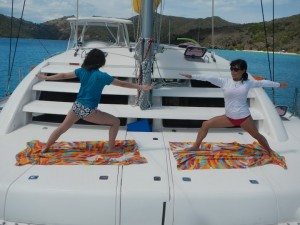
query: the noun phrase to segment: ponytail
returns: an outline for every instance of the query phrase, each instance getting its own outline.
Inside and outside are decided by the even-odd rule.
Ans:
[[[246,72],[245,71],[242,75],[242,84],[243,82],[248,80],[248,73]]]

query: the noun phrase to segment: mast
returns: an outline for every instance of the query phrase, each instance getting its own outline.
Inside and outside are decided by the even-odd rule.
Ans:
[[[142,38],[151,38],[153,33],[153,0],[143,0],[142,7]]]
[[[140,46],[140,55],[139,57],[140,67],[139,84],[146,84],[151,85],[151,79],[153,60],[153,0],[142,0],[142,8],[141,12],[142,18],[142,28],[141,37],[139,42]],[[151,108],[151,93],[149,92],[139,91],[138,99],[138,103],[139,107],[143,110]]]

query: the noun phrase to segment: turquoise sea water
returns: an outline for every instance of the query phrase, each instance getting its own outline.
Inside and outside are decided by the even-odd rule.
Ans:
[[[30,70],[30,68],[38,64],[45,59],[49,58],[50,56],[59,52],[65,51],[67,46],[67,41],[56,40],[28,39],[19,39],[19,41],[15,56],[11,79],[9,83],[9,92],[12,92],[16,87],[20,81]],[[9,51],[10,47],[10,40],[7,38],[0,38],[0,98],[5,95],[7,91],[8,77]],[[14,38],[12,45],[11,59],[13,54],[16,40]]]
[[[54,54],[64,51],[67,46],[67,41],[57,40],[19,39],[18,47],[16,52],[14,65],[8,92],[12,92],[16,87],[20,81],[29,71],[31,67],[38,64],[38,63]],[[295,106],[294,102],[294,97],[295,89],[298,88],[300,93],[300,75],[299,71],[300,67],[300,55],[275,54],[274,61],[275,61],[274,68],[275,81],[284,81],[289,83],[289,87],[285,89],[275,89],[275,104],[284,104],[289,106],[290,110],[294,110]],[[269,71],[269,67],[267,54],[263,52],[231,51],[229,50],[215,50],[215,53],[228,60],[233,60],[239,58],[245,59],[248,64],[248,71],[252,74],[260,75],[270,80]],[[8,86],[8,64],[10,43],[8,38],[0,38],[0,98],[4,96],[7,92]],[[298,115],[300,114],[300,94],[299,92],[297,105]],[[266,89],[268,94],[272,99],[272,93],[271,89]],[[13,40],[12,47],[12,55],[14,50],[15,40]],[[273,59],[270,53],[271,69],[273,68],[272,63]]]

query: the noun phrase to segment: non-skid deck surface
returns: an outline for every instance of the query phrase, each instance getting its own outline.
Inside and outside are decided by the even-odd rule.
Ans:
[[[148,162],[145,158],[141,156],[135,141],[133,140],[116,140],[116,150],[112,152],[107,152],[108,145],[108,141],[92,141],[70,142],[55,142],[47,152],[43,153],[41,151],[46,144],[36,140],[34,140],[27,143],[27,148],[16,155],[16,165],[20,166],[28,164],[41,165],[120,165],[139,164]]]
[[[278,165],[286,169],[287,167],[285,162],[285,158],[277,154],[276,152],[263,149],[259,144],[255,142],[252,144],[241,144],[236,142],[230,143],[203,142],[200,149],[195,151],[191,151],[186,149],[192,146],[193,142],[169,142],[170,147],[174,157],[177,162],[177,168],[181,170],[206,169],[223,169],[246,168],[265,165],[268,164],[273,164]]]

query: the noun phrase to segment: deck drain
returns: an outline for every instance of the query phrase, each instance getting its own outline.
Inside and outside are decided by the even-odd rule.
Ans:
[[[182,177],[182,180],[186,182],[191,182],[191,178],[189,177]]]
[[[103,175],[98,178],[101,180],[108,180],[108,176],[104,175]]]
[[[159,176],[154,176],[154,181],[161,181],[161,177]]]
[[[31,177],[30,175],[28,179],[30,180],[34,180],[38,179],[39,176],[37,175],[31,175]]]

